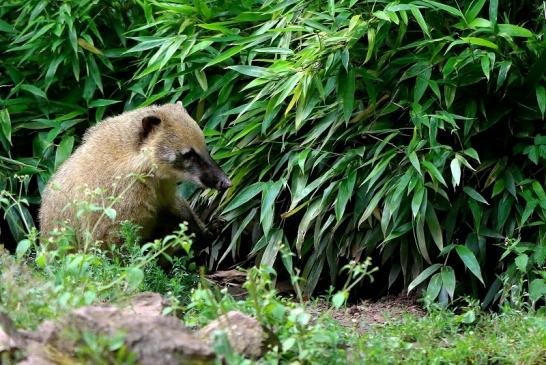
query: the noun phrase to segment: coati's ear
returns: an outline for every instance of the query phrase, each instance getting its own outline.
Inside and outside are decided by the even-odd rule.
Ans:
[[[147,116],[142,119],[142,129],[140,135],[140,139],[141,141],[145,139],[150,133],[153,129],[161,123],[161,119],[159,117],[152,115],[148,116]]]
[[[186,110],[182,102],[183,101],[178,101],[177,100],[176,105],[181,107],[184,111]]]

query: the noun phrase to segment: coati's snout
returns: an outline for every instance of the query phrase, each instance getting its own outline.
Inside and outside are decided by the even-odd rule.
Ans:
[[[225,190],[231,186],[231,181],[213,159],[207,154],[200,154],[192,148],[187,151],[188,152],[178,154],[174,164],[176,168],[184,171],[188,175],[192,176],[191,180],[206,187],[221,190]]]

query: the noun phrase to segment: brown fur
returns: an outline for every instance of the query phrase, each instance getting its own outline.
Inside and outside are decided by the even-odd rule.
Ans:
[[[202,186],[227,188],[231,183],[209,156],[202,131],[181,105],[177,103],[143,108],[109,118],[92,127],[86,132],[81,145],[53,176],[43,192],[39,216],[42,234],[46,235],[63,223],[74,228],[79,243],[89,242],[84,233],[91,232],[90,240],[108,242],[117,240],[115,235],[120,221],[129,220],[142,226],[142,237],[150,237],[158,221],[160,212],[166,211],[182,219],[188,219],[188,204],[176,194],[176,185],[182,181],[192,181]],[[112,207],[116,212],[115,222],[98,212],[78,216],[78,202],[88,201],[103,207],[110,206],[111,201],[105,198],[112,196],[119,197]],[[205,163],[200,163],[201,168],[188,165],[182,157],[192,149]],[[208,184],[198,177],[204,168],[209,177]],[[90,195],[97,187],[103,190],[101,197]],[[137,179],[134,174],[145,175],[145,179]],[[190,218],[195,218],[195,213],[189,212]]]

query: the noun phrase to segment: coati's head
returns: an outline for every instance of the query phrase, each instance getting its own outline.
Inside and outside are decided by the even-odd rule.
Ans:
[[[207,149],[203,133],[199,126],[188,114],[182,104],[179,102],[175,104],[168,104],[146,108],[141,117],[141,131],[139,135],[139,142],[141,146],[151,147],[153,158],[160,167],[162,172],[170,177],[175,178],[178,182],[189,181],[193,182],[200,186],[222,190],[229,188],[232,184],[228,177],[211,157]]]

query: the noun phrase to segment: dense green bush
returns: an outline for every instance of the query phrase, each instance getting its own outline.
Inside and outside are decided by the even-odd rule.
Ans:
[[[31,224],[40,190],[54,169],[69,155],[83,129],[103,116],[149,103],[181,100],[203,126],[214,156],[230,174],[235,186],[225,194],[194,194],[195,202],[216,207],[227,219],[226,233],[213,246],[211,262],[216,265],[230,255],[237,259],[248,252],[257,262],[273,265],[283,244],[295,253],[295,260],[278,260],[301,268],[307,294],[313,290],[321,277],[329,276],[333,283],[345,261],[377,255],[381,269],[388,272],[388,286],[413,287],[428,280],[428,296],[446,301],[457,293],[475,293],[490,302],[499,294],[508,299],[514,289],[529,290],[532,304],[546,294],[544,265],[546,257],[546,202],[544,166],[546,161],[545,94],[546,47],[542,2],[454,1],[217,1],[105,1],[7,0],[0,9],[0,120],[1,124],[0,189],[7,189],[0,202],[12,235],[18,241]]]

